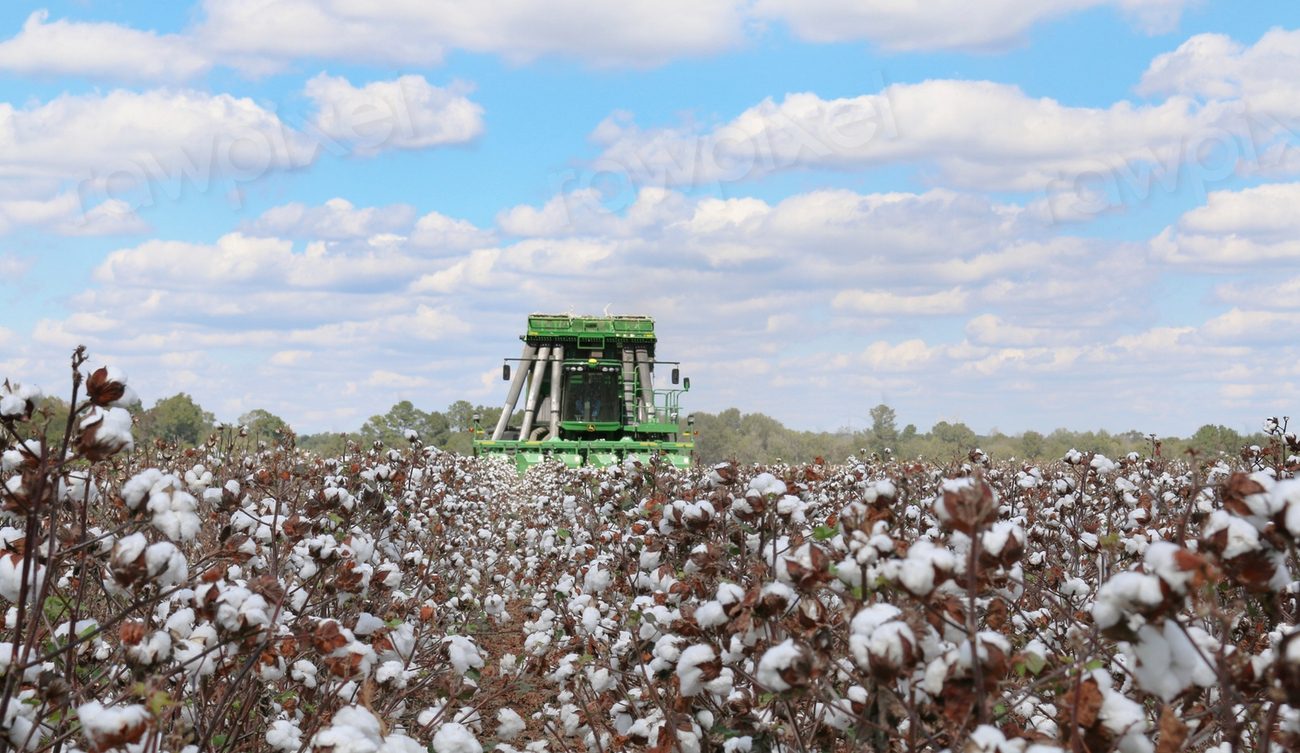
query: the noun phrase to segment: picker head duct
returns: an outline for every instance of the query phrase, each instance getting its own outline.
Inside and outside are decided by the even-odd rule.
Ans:
[[[680,428],[679,396],[689,389],[689,378],[679,385],[677,362],[657,361],[655,355],[656,338],[653,319],[642,316],[609,316],[593,317],[537,314],[529,315],[520,357],[508,360],[502,376],[510,382],[502,413],[490,434],[475,425],[474,455],[504,455],[513,459],[520,473],[549,459],[573,468],[585,465],[606,466],[632,459],[646,461],[659,454],[677,467],[690,466],[694,443]],[[669,366],[672,375],[668,385],[657,390],[654,383],[655,366]]]

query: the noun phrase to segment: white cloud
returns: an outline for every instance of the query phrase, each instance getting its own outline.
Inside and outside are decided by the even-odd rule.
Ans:
[[[21,281],[31,267],[33,260],[28,257],[24,257],[9,253],[0,253],[0,282],[12,284]]]
[[[84,206],[80,197],[74,192],[68,191],[48,197],[0,199],[0,232],[8,232],[21,227],[41,228],[60,235],[77,236],[112,235],[140,233],[149,228],[126,203],[112,198],[94,206]]]
[[[1274,28],[1263,35],[1255,44],[1247,46],[1223,34],[1211,33],[1195,35],[1184,42],[1174,51],[1157,56],[1142,76],[1138,91],[1144,95],[1179,94],[1215,99],[1246,99],[1254,110],[1295,112],[1300,106],[1296,99],[1300,84],[1290,73],[1300,67],[1300,31]]]
[[[448,252],[460,251],[489,245],[495,242],[496,236],[492,231],[480,229],[466,220],[449,217],[437,212],[430,212],[418,219],[410,234],[410,241],[414,246]]]
[[[30,14],[18,35],[0,42],[0,70],[31,76],[73,75],[110,80],[179,82],[189,80],[207,71],[212,62],[188,38],[173,34],[161,35],[116,24],[100,22],[78,22],[61,19],[50,22],[48,10],[39,10]]]
[[[744,40],[742,4],[733,0],[633,0],[617,3],[591,3],[578,0],[559,0],[542,4],[520,0],[468,4],[445,0],[377,4],[347,3],[330,0],[204,0],[204,18],[196,32],[206,47],[252,70],[275,70],[299,58],[328,58],[415,65],[439,64],[449,49],[499,54],[511,61],[526,62],[548,54],[577,59],[599,66],[653,66],[684,56],[706,55],[732,48]]]
[[[1216,191],[1209,194],[1205,204],[1183,214],[1176,223],[1164,229],[1151,243],[1153,253],[1170,263],[1220,267],[1242,267],[1269,261],[1300,259],[1300,214],[1294,210],[1300,198],[1300,183],[1281,184],[1266,184],[1237,191]]]
[[[917,295],[898,294],[887,290],[868,291],[858,290],[844,290],[836,294],[832,301],[832,306],[839,309],[847,309],[868,314],[889,316],[944,315],[962,313],[967,308],[969,294],[958,287],[949,290]]]
[[[882,393],[909,423],[932,420],[935,404],[972,406],[967,420],[1007,423],[995,410],[1012,382],[1026,424],[1120,425],[1188,415],[1186,406],[1214,399],[1221,385],[1263,383],[1270,358],[1297,362],[1280,340],[1278,353],[1256,355],[1233,339],[1294,330],[1294,322],[1263,318],[1250,308],[1194,326],[1168,327],[1149,295],[1157,273],[1142,245],[1064,236],[1028,208],[959,192],[862,194],[841,190],[815,190],[772,203],[756,198],[717,199],[655,189],[640,192],[623,212],[611,213],[585,194],[501,212],[499,233],[459,220],[337,200],[322,206],[281,206],[254,222],[296,238],[233,231],[208,243],[150,241],[112,252],[97,271],[92,288],[70,298],[70,315],[42,320],[30,334],[34,351],[51,352],[80,343],[143,368],[145,389],[168,395],[192,379],[215,397],[204,402],[217,407],[256,378],[268,385],[264,406],[309,431],[349,428],[398,400],[420,395],[438,408],[463,395],[483,395],[480,375],[501,357],[512,355],[523,317],[532,311],[650,313],[657,317],[665,357],[683,360],[695,384],[691,408],[710,411],[760,394],[778,416],[793,423],[842,419],[845,402]],[[159,354],[220,353],[242,356],[160,367]],[[308,395],[285,384],[285,374],[308,369],[319,388]],[[413,240],[422,222],[439,242],[436,254]],[[1143,397],[1156,382],[1175,385],[1154,398]],[[563,223],[544,217],[567,202]],[[1088,399],[1124,409],[1088,409]]]
[[[1019,347],[1061,344],[1078,338],[1082,333],[1078,330],[1073,330],[1056,327],[1013,324],[996,315],[990,314],[982,314],[968,321],[965,326],[965,334],[972,343],[981,346],[1004,346]]]
[[[399,373],[386,370],[373,370],[365,382],[368,386],[379,387],[386,387],[404,389],[414,389],[431,386],[432,382],[428,378]]]
[[[1300,30],[1273,28],[1252,45],[1247,46],[1223,34],[1202,34],[1190,38],[1174,51],[1156,57],[1143,75],[1138,92],[1149,95],[1167,94],[1192,97],[1208,101],[1234,102],[1242,110],[1237,122],[1225,127],[1225,132],[1208,135],[1198,147],[1207,152],[1228,155],[1238,172],[1261,175],[1293,175],[1300,171],[1300,149],[1296,148],[1297,135],[1296,122],[1300,115],[1300,82],[1291,74],[1300,64]]]
[[[401,204],[384,207],[368,207],[359,209],[346,199],[334,198],[319,206],[309,206],[297,201],[269,209],[245,227],[245,231],[255,235],[332,240],[345,240],[363,238],[382,233],[400,232],[409,227],[416,213],[412,206]]]
[[[1019,42],[1031,27],[1086,9],[1108,6],[1119,9],[1143,30],[1154,34],[1174,28],[1183,9],[1194,0],[990,0],[975,6],[955,0],[924,3],[881,0],[629,0],[617,3],[515,0],[465,4],[449,0],[400,1],[379,5],[330,0],[203,0],[197,23],[180,34],[161,34],[112,23],[54,20],[43,10],[31,14],[17,35],[0,43],[0,68],[32,75],[76,75],[121,81],[183,82],[204,74],[214,65],[228,65],[256,75],[278,72],[302,60],[344,60],[404,66],[437,66],[453,50],[498,55],[516,65],[549,56],[576,59],[597,67],[652,67],[683,58],[713,55],[755,42],[770,21],[787,24],[797,37],[816,42],[868,40],[890,50],[999,50]]]
[[[278,366],[293,367],[310,359],[312,355],[311,351],[301,350],[285,350],[275,352],[268,361],[272,364]]]
[[[419,262],[395,247],[332,248],[323,242],[308,243],[303,250],[295,250],[293,242],[284,239],[250,236],[237,232],[224,235],[211,245],[152,240],[135,247],[112,252],[95,271],[96,280],[113,285],[146,288],[196,288],[232,287],[244,293],[277,288],[355,290],[407,280]]]
[[[1174,97],[1153,106],[1120,101],[1106,108],[1068,106],[1050,98],[1028,96],[1016,86],[985,81],[932,80],[919,83],[890,85],[877,94],[827,100],[811,93],[789,93],[779,102],[768,99],[715,127],[642,128],[622,117],[603,122],[592,136],[604,149],[590,169],[627,175],[635,184],[648,186],[705,185],[753,179],[788,169],[860,169],[888,163],[935,167],[948,184],[983,189],[1044,190],[1065,184],[1074,192],[1080,179],[1125,171],[1146,174],[1134,164],[1177,165],[1187,158],[1186,144],[1201,143],[1227,125],[1241,127],[1241,108],[1233,103],[1198,103],[1186,97]]]
[[[311,166],[327,147],[370,156],[385,149],[427,148],[474,139],[482,130],[481,108],[456,87],[441,90],[416,75],[354,87],[345,80],[321,75],[307,83],[307,94],[318,104],[314,131],[291,128],[272,110],[250,99],[189,89],[115,90],[104,93],[68,94],[22,106],[0,103],[0,233],[31,226],[64,235],[105,235],[139,233],[149,229],[136,211],[192,192],[227,191],[275,173]],[[351,211],[349,204],[336,202],[313,208],[291,204],[271,210],[249,226],[250,232],[292,235],[300,233],[331,241],[361,235],[373,237],[377,228],[409,224],[415,210],[405,206]],[[452,234],[465,228],[443,228]]]
[[[1236,345],[1291,344],[1295,342],[1294,334],[1300,325],[1300,312],[1289,312],[1249,310],[1234,308],[1208,321],[1201,329],[1202,334],[1211,342]]]
[[[1270,275],[1264,280],[1221,285],[1215,288],[1215,295],[1218,300],[1230,304],[1258,309],[1300,309],[1300,275],[1278,280],[1275,275]]]
[[[1102,6],[1116,7],[1132,18],[1143,30],[1153,33],[1169,31],[1177,24],[1182,11],[1192,0],[996,0],[974,4],[960,0],[929,0],[924,2],[889,0],[758,0],[755,11],[758,15],[785,20],[799,37],[816,42],[837,42],[867,39],[891,50],[925,50],[948,49],[982,50],[1001,49],[1022,41],[1025,33],[1033,26],[1085,9]]]
[[[19,109],[0,102],[0,176],[34,178],[53,177],[135,184],[149,180],[186,176],[201,185],[219,175],[263,175],[266,171],[310,164],[315,152],[304,136],[286,127],[276,115],[247,98],[188,90],[159,89],[142,92],[115,90],[105,94],[63,95],[53,100]]]
[[[905,372],[918,370],[930,364],[939,354],[938,350],[927,345],[923,340],[913,339],[894,344],[883,341],[878,341],[871,344],[859,355],[859,359],[873,371],[894,371]]]
[[[483,133],[483,108],[466,97],[471,88],[461,84],[445,88],[433,86],[420,75],[407,75],[391,81],[379,81],[356,87],[342,77],[332,77],[322,73],[306,82],[305,95],[316,104],[315,126],[320,132],[362,154],[373,154],[386,149],[416,149],[470,142]]]

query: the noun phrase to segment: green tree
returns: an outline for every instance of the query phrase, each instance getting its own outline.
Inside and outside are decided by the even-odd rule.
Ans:
[[[249,411],[238,418],[240,424],[247,428],[250,435],[259,440],[273,441],[277,436],[282,436],[291,431],[289,425],[281,418],[261,408]]]
[[[1226,426],[1206,424],[1200,427],[1190,439],[1190,446],[1203,453],[1214,454],[1222,453],[1233,454],[1239,451],[1243,444],[1243,439],[1238,432]]]
[[[215,421],[214,415],[204,410],[186,393],[179,394],[157,401],[154,406],[141,414],[141,434],[148,439],[160,439],[188,446],[194,446],[207,439],[213,428]]]
[[[446,414],[452,432],[468,432],[472,427],[474,413],[479,412],[472,404],[464,400],[457,400],[448,407]]]
[[[356,440],[360,438],[345,433],[331,432],[324,432],[316,434],[301,436],[297,442],[297,448],[316,453],[323,457],[337,457],[343,455],[346,450],[349,439]]]
[[[393,406],[386,414],[373,416],[361,427],[360,434],[363,440],[367,442],[379,441],[391,447],[401,447],[407,442],[406,435],[407,431],[415,431],[422,442],[428,445],[441,446],[445,445],[450,429],[447,416],[438,412],[428,413],[417,408],[409,401],[401,401]]]
[[[870,410],[871,427],[868,441],[873,452],[882,452],[887,448],[891,448],[896,444],[898,437],[898,430],[896,424],[896,412],[888,405],[881,403]]]
[[[1024,458],[1029,459],[1037,459],[1042,457],[1046,444],[1044,435],[1036,431],[1030,430],[1024,432],[1020,438],[1020,451]]]
[[[931,450],[935,455],[934,460],[949,460],[966,454],[977,445],[978,438],[974,431],[964,424],[959,422],[954,424],[944,421],[940,421],[933,426],[930,432]]]

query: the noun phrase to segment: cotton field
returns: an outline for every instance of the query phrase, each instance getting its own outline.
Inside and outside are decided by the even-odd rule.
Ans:
[[[111,369],[81,368],[74,414],[47,444],[40,391],[6,382],[0,400],[3,459],[0,594],[6,609],[0,665],[4,667],[2,734],[15,749],[78,751],[331,751],[335,753],[527,751],[965,751],[973,753],[1296,749],[1300,744],[1300,630],[1296,629],[1300,500],[1295,438],[1275,422],[1270,446],[1247,449],[1240,458],[1105,457],[1079,451],[1048,465],[1026,466],[980,454],[946,464],[860,457],[842,465],[748,466],[731,463],[679,472],[664,463],[574,470],[543,466],[518,479],[510,465],[426,449],[416,436],[402,447],[359,447],[329,459],[220,432],[197,450],[135,444],[125,376]]]

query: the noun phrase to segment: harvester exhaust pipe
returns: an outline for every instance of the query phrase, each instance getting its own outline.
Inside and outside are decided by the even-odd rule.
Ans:
[[[526,366],[534,354],[535,350],[533,346],[525,344],[522,351],[520,368],[514,374],[504,406],[503,410],[491,437],[493,441],[501,440],[516,406],[529,370]]]
[[[539,397],[551,349],[549,346],[543,346],[538,349],[536,358],[533,363],[531,383],[525,407],[525,411],[520,432],[520,438],[527,438],[532,430],[537,410]]]
[[[550,411],[549,438],[556,440],[559,436],[560,411],[563,404],[561,373],[564,350],[564,346],[555,346],[552,351],[550,393]]]
[[[641,385],[641,395],[644,418],[652,422],[656,420],[653,386],[651,379],[649,357],[645,348],[639,348],[635,351],[638,373]]]
[[[633,352],[631,348],[623,348],[622,353],[622,377],[624,392],[624,425],[630,425],[636,423],[638,414],[635,398]]]

